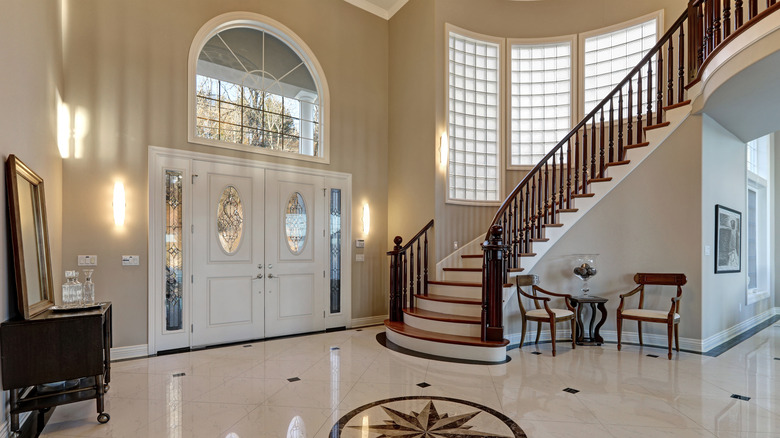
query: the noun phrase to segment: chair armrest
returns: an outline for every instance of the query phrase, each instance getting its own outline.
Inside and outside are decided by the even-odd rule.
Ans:
[[[617,309],[617,314],[621,314],[623,310],[625,297],[626,298],[632,296],[639,292],[643,291],[643,285],[639,285],[631,291],[624,294],[619,295],[620,299],[620,303]],[[641,309],[641,304],[640,307]]]
[[[524,291],[519,287],[517,287],[518,293],[523,296],[530,299],[537,301],[548,302],[552,299],[551,298],[545,297],[534,296],[529,294]]]
[[[534,289],[538,292],[540,292],[551,296],[564,298],[571,299],[572,295],[571,294],[567,294],[557,293],[545,290],[537,286],[534,286]]]

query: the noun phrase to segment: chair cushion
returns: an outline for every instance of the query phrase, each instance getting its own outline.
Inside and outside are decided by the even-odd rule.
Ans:
[[[642,309],[630,309],[622,311],[622,316],[627,316],[645,318],[666,319],[668,316],[668,312],[658,310]],[[680,319],[680,315],[675,312],[674,317],[675,321],[676,320]]]
[[[545,309],[534,309],[526,312],[526,316],[529,317],[545,318],[549,318],[549,314],[547,313]],[[567,309],[560,309],[553,308],[549,309],[554,313],[556,319],[557,319],[569,316],[573,316],[573,312],[572,312]]]

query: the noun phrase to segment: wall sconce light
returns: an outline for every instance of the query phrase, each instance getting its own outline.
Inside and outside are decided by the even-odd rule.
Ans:
[[[440,139],[440,147],[439,151],[440,155],[440,165],[445,166],[447,163],[447,158],[449,146],[448,145],[448,138],[447,133],[442,133]]]
[[[116,182],[114,186],[113,197],[113,207],[114,221],[117,226],[121,226],[124,225],[125,219],[125,210],[126,206],[124,184],[120,182]]]
[[[370,211],[369,206],[367,203],[363,205],[362,219],[363,225],[363,234],[367,235],[369,234],[370,226]]]

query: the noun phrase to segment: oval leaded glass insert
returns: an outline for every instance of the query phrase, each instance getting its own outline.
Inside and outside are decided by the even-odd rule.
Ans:
[[[305,202],[303,196],[298,192],[294,192],[290,198],[285,213],[285,231],[289,248],[293,254],[298,255],[302,252],[306,242],[307,232],[307,214]]]
[[[224,190],[218,202],[217,209],[217,233],[219,242],[223,250],[229,254],[234,254],[237,250],[241,241],[244,215],[243,208],[239,193],[236,187],[229,185]]]

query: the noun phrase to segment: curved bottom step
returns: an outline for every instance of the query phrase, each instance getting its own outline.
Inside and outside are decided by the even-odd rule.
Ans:
[[[467,360],[498,363],[506,361],[506,347],[510,341],[496,342],[482,342],[479,338],[444,334],[417,329],[400,322],[392,322],[386,319],[385,323],[387,339],[395,344],[407,349],[436,356]]]

